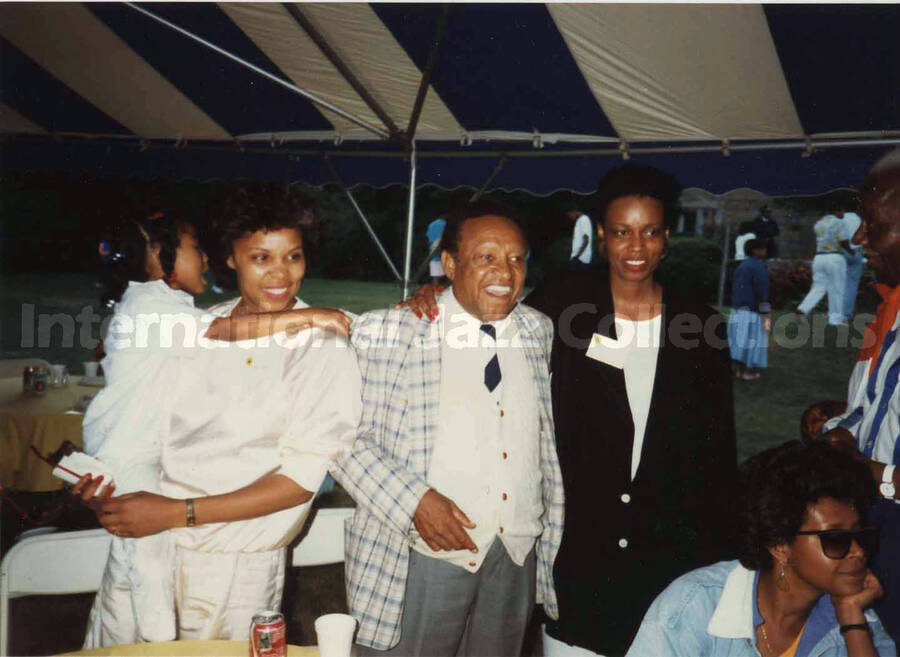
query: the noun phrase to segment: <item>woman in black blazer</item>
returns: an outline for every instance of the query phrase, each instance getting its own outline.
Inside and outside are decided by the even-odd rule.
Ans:
[[[665,256],[668,236],[665,218],[673,211],[678,189],[671,178],[650,167],[625,166],[607,173],[598,190],[601,220],[597,228],[599,249],[607,265],[601,270],[575,272],[537,287],[524,302],[548,314],[556,326],[551,365],[555,428],[566,497],[564,532],[554,571],[560,616],[546,625],[545,656],[566,655],[571,644],[602,655],[625,654],[651,601],[682,572],[734,556],[730,518],[737,469],[730,368],[725,321],[713,308],[691,299],[690,291],[663,287],[654,280],[654,271]],[[630,370],[632,391],[641,389],[646,422],[642,446],[634,456],[635,424],[620,355],[602,345],[621,345],[629,336],[618,335],[616,317],[620,327],[652,326],[658,343],[654,369]],[[653,363],[653,353],[643,353],[643,363]]]

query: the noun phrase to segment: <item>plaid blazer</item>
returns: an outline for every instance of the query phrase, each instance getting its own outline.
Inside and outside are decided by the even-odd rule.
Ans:
[[[357,502],[357,509],[345,526],[346,582],[349,609],[359,622],[358,643],[380,650],[392,648],[400,639],[413,520],[418,503],[429,487],[426,481],[432,451],[438,431],[441,372],[440,323],[417,319],[409,309],[385,309],[362,314],[355,322],[351,333],[363,380],[362,395],[363,407],[359,436],[351,452],[335,465],[333,475]],[[553,330],[552,322],[540,312],[519,303],[510,314],[519,327],[526,358],[533,373],[540,418],[540,465],[542,473],[543,531],[537,542],[537,600],[552,618],[559,616],[553,583],[553,565],[561,539],[563,523],[563,488],[553,429],[549,369]]]

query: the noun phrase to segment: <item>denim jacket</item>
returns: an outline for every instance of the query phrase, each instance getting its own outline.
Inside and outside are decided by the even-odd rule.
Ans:
[[[759,657],[755,639],[755,629],[762,621],[756,602],[757,598],[758,572],[746,569],[736,561],[725,561],[684,574],[667,587],[654,601],[645,616],[626,657]],[[796,657],[847,657],[846,647],[829,596],[823,595],[812,610],[798,645]],[[866,610],[866,616],[879,657],[897,657],[896,648],[874,611]]]

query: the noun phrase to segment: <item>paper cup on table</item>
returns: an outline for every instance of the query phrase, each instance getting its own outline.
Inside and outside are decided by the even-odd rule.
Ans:
[[[51,386],[58,387],[68,385],[69,381],[69,375],[66,366],[63,364],[51,364]]]
[[[353,638],[356,626],[356,621],[351,615],[335,613],[336,614],[328,614],[318,617],[315,622],[315,628],[317,635],[318,648],[320,657],[350,657]]]
[[[85,372],[85,376],[91,378],[96,378],[98,375],[98,371],[99,363],[94,361],[87,361],[83,363]]]

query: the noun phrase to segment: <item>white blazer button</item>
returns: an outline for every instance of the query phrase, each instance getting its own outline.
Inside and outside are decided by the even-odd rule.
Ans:
[[[627,493],[623,493],[620,498],[622,502],[626,504],[630,503],[631,499],[630,495]]]
[[[628,545],[628,540],[624,538],[620,538],[618,542],[619,547],[625,549]]]

